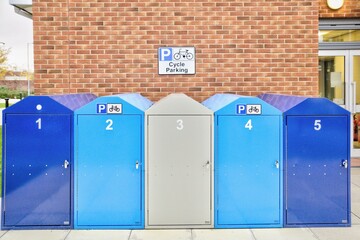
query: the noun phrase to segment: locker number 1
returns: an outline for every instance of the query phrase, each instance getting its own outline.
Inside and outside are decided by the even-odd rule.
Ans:
[[[38,124],[38,129],[41,130],[41,126],[42,128],[41,123],[41,118],[40,118],[36,120],[37,126]]]
[[[314,123],[314,128],[317,132],[318,131],[320,130],[322,126],[321,125],[321,120],[315,120]]]

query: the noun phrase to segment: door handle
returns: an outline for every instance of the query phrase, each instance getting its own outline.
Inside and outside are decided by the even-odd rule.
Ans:
[[[344,168],[348,168],[348,161],[346,160],[342,160],[342,165]]]
[[[68,168],[70,164],[68,160],[65,160],[64,163],[64,168],[67,169]]]
[[[207,161],[205,164],[205,165],[202,166],[205,167],[209,168],[210,162],[211,161]]]
[[[277,160],[276,159],[275,164],[276,168],[279,169],[279,161]]]
[[[135,165],[137,166],[135,166],[137,170],[139,167],[139,162],[137,160]]]

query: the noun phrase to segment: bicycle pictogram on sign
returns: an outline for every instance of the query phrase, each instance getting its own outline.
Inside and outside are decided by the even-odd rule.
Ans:
[[[194,56],[193,55],[193,54],[189,52],[190,51],[186,49],[186,50],[179,49],[179,52],[175,53],[174,55],[174,59],[177,60],[192,60]]]

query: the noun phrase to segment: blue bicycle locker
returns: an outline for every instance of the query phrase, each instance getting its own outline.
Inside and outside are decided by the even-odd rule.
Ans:
[[[37,96],[28,97],[3,111],[3,178],[2,229],[33,228],[41,229],[50,228],[71,228],[73,224],[72,187],[73,131],[73,111],[96,97],[91,94],[74,94],[72,95]]]
[[[311,98],[279,95],[265,94],[259,97],[281,110],[284,116],[284,139],[285,137],[284,154],[285,163],[284,170],[284,223],[286,227],[309,226],[350,226],[350,146],[350,113],[336,104],[325,98]]]
[[[119,229],[123,228],[132,229],[144,228],[144,111],[151,106],[152,102],[138,94],[121,94],[117,95],[100,97],[75,112],[75,184],[75,206],[74,227],[80,229]]]
[[[215,228],[230,228],[283,227],[282,201],[282,120],[280,111],[258,98],[241,96],[229,94],[216,94],[202,103],[215,113],[215,138],[214,142],[215,154],[215,166],[214,171],[215,177]]]

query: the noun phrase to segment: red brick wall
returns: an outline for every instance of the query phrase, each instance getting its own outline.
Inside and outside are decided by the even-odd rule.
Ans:
[[[183,92],[200,101],[205,99],[215,93],[228,92],[247,95],[255,95],[265,92],[273,92],[306,95],[318,95],[318,1],[306,0],[135,0],[33,0],[34,43],[35,49],[35,94],[90,92],[100,95],[128,92],[139,92],[154,101],[173,92]],[[196,50],[196,75],[158,75],[157,49],[163,46],[194,46]]]
[[[360,16],[360,1],[358,0],[345,0],[344,3],[343,7],[337,10],[333,10],[328,7],[327,4],[327,0],[319,0],[320,4],[319,9],[319,17],[322,18],[359,18]]]

